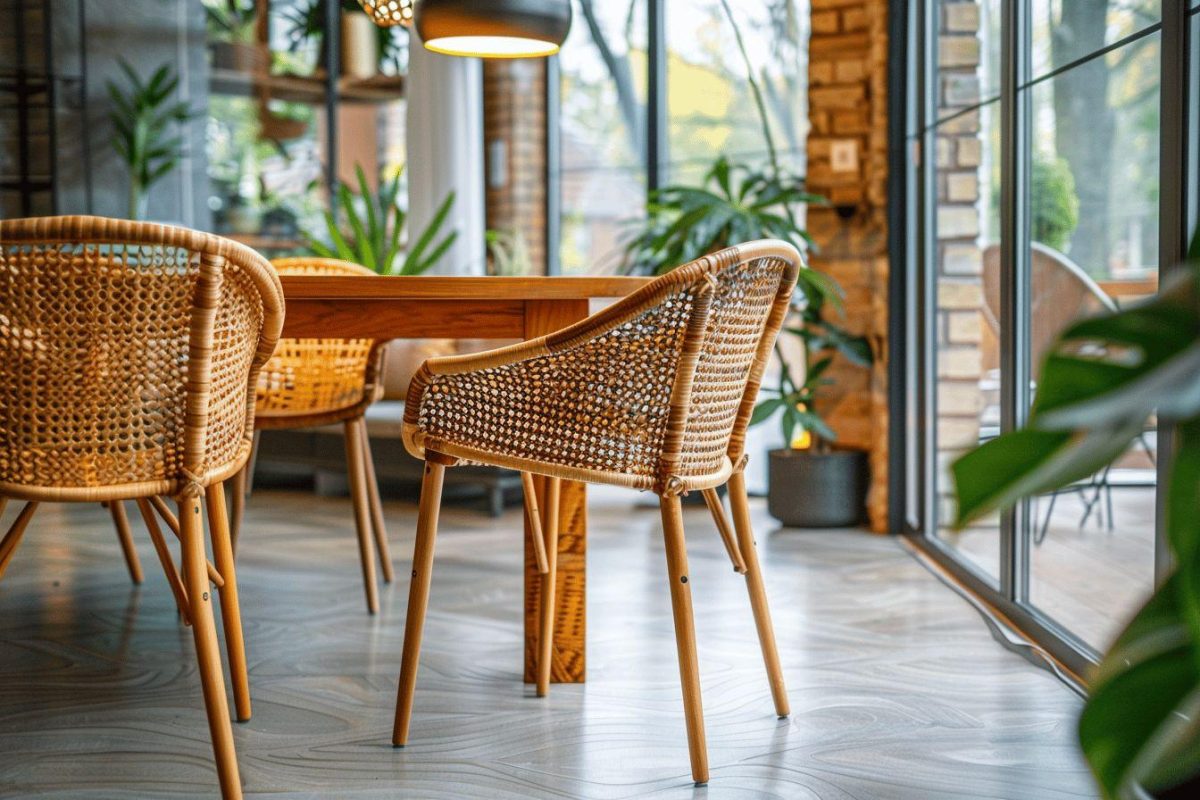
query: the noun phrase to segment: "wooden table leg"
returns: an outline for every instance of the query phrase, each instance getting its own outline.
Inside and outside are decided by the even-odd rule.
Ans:
[[[586,674],[586,486],[579,482],[561,481],[559,522],[560,544],[557,569],[555,622],[551,682],[582,683]],[[525,531],[525,641],[524,682],[536,682],[541,579],[528,525]],[[525,305],[525,338],[533,338],[555,331],[588,316],[589,306],[587,300],[556,300],[552,301],[528,301]],[[544,509],[545,479],[535,476],[534,481],[540,505]]]

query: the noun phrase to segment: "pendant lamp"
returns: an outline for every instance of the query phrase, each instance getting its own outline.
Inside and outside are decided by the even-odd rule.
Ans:
[[[570,0],[416,0],[414,11],[415,28],[427,50],[448,55],[494,58],[516,58],[548,56],[557,53],[570,28],[572,13]]]

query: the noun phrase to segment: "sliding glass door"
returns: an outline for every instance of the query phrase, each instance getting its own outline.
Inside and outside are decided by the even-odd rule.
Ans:
[[[1041,363],[1057,334],[1078,317],[1120,307],[1157,292],[1160,265],[1176,259],[1186,196],[1178,177],[1184,158],[1170,143],[1196,136],[1195,112],[1181,114],[1163,91],[1186,84],[1188,48],[1173,45],[1196,41],[1199,11],[1173,7],[1174,0],[925,0],[908,6],[909,99],[906,177],[914,203],[892,216],[907,241],[909,291],[892,308],[908,318],[907,412],[893,421],[906,426],[908,453],[894,455],[893,468],[905,468],[904,518],[917,543],[1030,632],[1060,661],[1079,673],[1105,648],[1128,615],[1151,590],[1163,557],[1157,534],[1158,474],[1166,451],[1153,419],[1129,451],[1086,480],[960,531],[952,531],[953,494],[948,467],[959,454],[1023,423],[1037,391]]]

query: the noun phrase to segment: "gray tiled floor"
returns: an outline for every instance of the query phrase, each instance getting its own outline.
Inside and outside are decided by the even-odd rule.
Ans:
[[[255,714],[234,730],[247,795],[275,797],[578,798],[1003,798],[1047,800],[1095,795],[1073,740],[1080,700],[1053,677],[999,647],[973,609],[928,573],[894,541],[857,532],[778,532],[756,505],[756,520],[793,711],[786,722],[774,718],[743,588],[702,510],[687,512],[712,779],[707,789],[690,785],[659,520],[626,494],[597,490],[591,508],[588,684],[556,687],[541,701],[518,678],[521,650],[519,513],[494,521],[469,510],[449,508],[444,515],[409,748],[389,747],[415,508],[399,501],[386,504],[400,581],[383,592],[383,613],[372,619],[364,612],[349,501],[258,491],[251,499],[239,567]],[[99,507],[43,506],[0,588],[0,796],[75,798],[215,796],[216,784],[188,630],[178,625],[168,589],[140,526],[135,528],[148,578],[141,590],[132,590],[106,515]]]

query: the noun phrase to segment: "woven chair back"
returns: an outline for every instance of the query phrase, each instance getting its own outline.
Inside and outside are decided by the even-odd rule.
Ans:
[[[248,456],[253,428],[252,383],[272,352],[282,326],[284,298],[271,264],[250,249],[219,237],[170,226],[93,217],[50,217],[0,222],[0,495],[52,500],[98,500],[184,493],[232,476]]]
[[[525,343],[478,354],[430,359],[414,377],[405,410],[405,439],[410,451],[419,456],[426,447],[440,453],[567,478],[664,491],[681,491],[724,483],[743,455],[746,429],[772,346],[787,313],[800,264],[800,253],[782,241],[759,241],[722,250],[674,270],[608,308],[558,332]]]
[[[383,349],[382,342],[370,339],[282,339],[272,358],[260,374],[256,390],[256,401],[260,427],[271,427],[326,424],[359,415],[382,394],[383,389],[379,374]],[[272,263],[280,275],[377,275],[368,268],[342,260],[314,257],[275,258]]]

